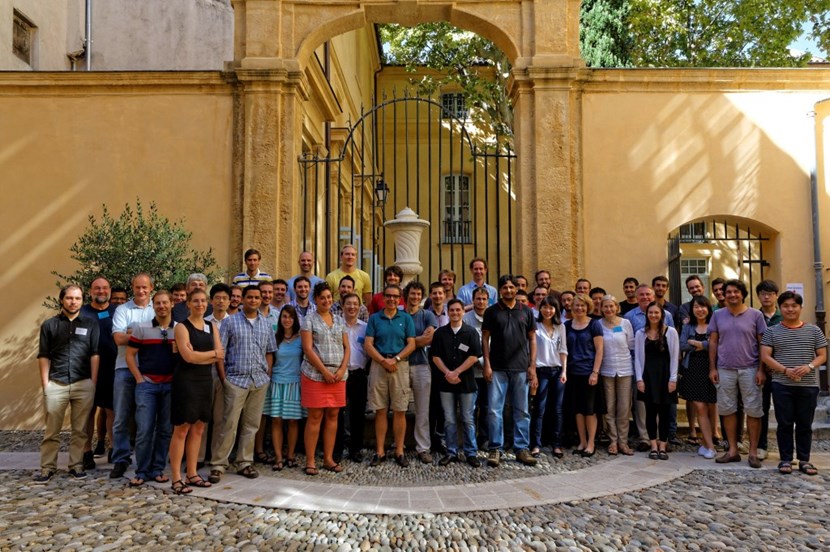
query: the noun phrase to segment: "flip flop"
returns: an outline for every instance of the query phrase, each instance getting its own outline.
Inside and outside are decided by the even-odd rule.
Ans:
[[[139,478],[134,478],[129,481],[128,485],[133,488],[142,486],[145,482],[143,479]]]
[[[154,481],[160,483],[166,483],[170,481],[170,480],[167,476],[163,475],[158,475],[154,477]]]
[[[336,464],[329,466],[324,466],[324,469],[331,472],[338,473],[342,472],[344,468],[343,468],[341,464],[337,463]]]
[[[298,465],[296,458],[287,458],[285,462],[285,466],[288,468],[296,468]]]
[[[817,475],[818,471],[811,463],[807,462],[799,462],[799,468],[798,466],[799,471],[807,475],[812,476]]]
[[[281,471],[284,467],[284,465],[283,461],[279,460],[273,465],[272,470],[275,471]]]
[[[306,466],[304,469],[305,474],[311,476],[313,476],[318,475],[319,471],[318,468],[311,466]]]

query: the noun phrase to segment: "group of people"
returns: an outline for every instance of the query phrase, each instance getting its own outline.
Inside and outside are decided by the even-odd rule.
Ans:
[[[775,403],[781,473],[792,472],[794,452],[803,473],[817,473],[810,461],[811,426],[818,393],[818,368],[826,362],[826,338],[816,326],[801,321],[802,297],[765,280],[756,287],[762,310],[747,307],[748,288],[740,280],[712,280],[713,304],[706,296],[702,278],[690,275],[685,283],[692,300],[677,307],[666,300],[668,279],[657,275],[649,285],[627,277],[623,284],[624,301],[580,278],[572,290],[555,291],[548,270],[537,271],[533,290],[524,276],[501,275],[495,288],[487,283],[487,262],[479,257],[469,262],[471,280],[456,290],[456,273],[445,269],[429,287],[415,280],[401,288],[403,273],[397,265],[385,269],[383,289],[373,295],[370,276],[356,267],[357,250],[348,244],[340,251],[340,266],[324,279],[313,274],[313,254],[303,251],[298,261],[300,273],[286,282],[261,271],[259,251],[245,251],[246,271],[209,288],[206,276],[193,273],[185,285],[155,292],[152,276],[143,272],[132,277],[132,299],[115,306],[115,291],[103,276],[90,283],[88,305],[81,287],[69,284],[59,292],[60,313],[42,324],[38,357],[45,401],[46,427],[37,482],[46,484],[56,473],[60,431],[67,406],[71,406],[70,475],[82,479],[111,442],[112,479],[124,476],[135,453],[135,474],[129,485],[169,481],[179,495],[220,482],[234,455],[237,474],[257,478],[255,463],[270,463],[274,470],[297,467],[299,428],[304,419],[305,474],[319,474],[316,450],[322,440],[322,468],[337,473],[347,445],[350,461],[363,462],[365,413],[374,412],[375,448],[368,465],[377,466],[387,460],[387,427],[392,420],[392,456],[401,468],[410,465],[405,450],[407,412],[413,409],[416,459],[430,465],[438,451],[440,466],[462,461],[479,468],[479,450],[485,451],[488,465],[497,467],[510,447],[520,463],[535,466],[545,444],[561,459],[570,430],[577,436],[573,453],[593,457],[600,432],[609,437],[608,453],[630,455],[629,422],[634,416],[636,447],[653,459],[668,460],[668,444],[676,444],[678,394],[686,400],[691,439],[701,439],[698,454],[715,459],[718,419],[728,445],[716,462],[738,462],[744,413],[749,436],[749,465],[759,468],[764,460],[770,400]],[[266,425],[270,424],[273,456],[264,450]],[[197,472],[201,465],[210,465],[206,480]],[[344,432],[344,408],[348,405],[348,432]],[[92,436],[97,426],[98,445],[92,449]]]

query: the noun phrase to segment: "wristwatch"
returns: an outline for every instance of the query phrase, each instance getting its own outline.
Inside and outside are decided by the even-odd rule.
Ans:
[[[815,367],[812,363],[808,363],[808,367],[812,370],[813,369],[815,369]]]
[[[402,360],[400,356],[397,355],[394,357],[397,362],[401,362]]]

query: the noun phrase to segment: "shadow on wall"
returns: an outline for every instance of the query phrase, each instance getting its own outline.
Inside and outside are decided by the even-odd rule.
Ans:
[[[41,429],[44,422],[42,409],[43,405],[42,394],[37,363],[37,357],[40,325],[53,313],[44,313],[33,325],[29,331],[4,339],[0,345],[0,366],[5,367],[0,373],[0,429]]]
[[[620,281],[629,274],[643,277],[663,273],[666,268],[666,235],[686,222],[725,214],[779,230],[782,241],[773,253],[777,254],[784,248],[792,259],[808,258],[810,253],[809,178],[802,160],[812,141],[805,113],[814,102],[814,94],[779,94],[766,91],[729,94],[714,90],[697,93],[673,93],[632,92],[586,95],[584,110],[585,123],[584,188],[586,213],[603,212],[603,216],[585,217],[587,264],[591,275],[595,271],[609,281]],[[635,242],[637,254],[613,267],[604,266],[615,251],[630,250]],[[622,232],[608,232],[608,228],[623,228]]]

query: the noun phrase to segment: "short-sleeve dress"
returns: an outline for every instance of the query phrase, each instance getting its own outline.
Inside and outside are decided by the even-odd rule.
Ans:
[[[213,389],[212,364],[194,364],[188,363],[179,355],[178,362],[174,370],[171,394],[171,421],[173,425],[191,424],[198,421],[210,422],[212,414]],[[197,352],[206,352],[214,350],[214,338],[213,333],[217,327],[210,322],[206,321],[204,330],[196,329],[188,318],[181,322],[187,330],[193,350]]]

